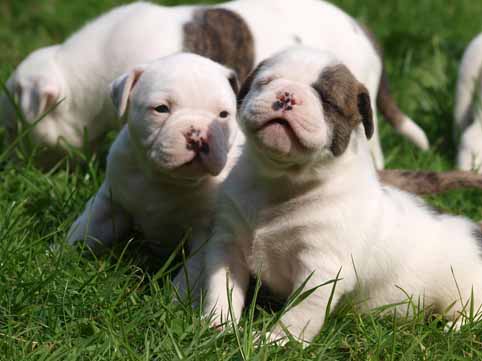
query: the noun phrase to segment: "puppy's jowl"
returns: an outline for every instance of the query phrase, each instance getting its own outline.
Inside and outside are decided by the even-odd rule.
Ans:
[[[180,53],[134,69],[116,80],[112,86],[112,98],[119,115],[127,114],[127,122],[110,149],[105,180],[97,193],[87,204],[84,211],[71,227],[68,238],[70,245],[79,240],[84,242],[96,252],[118,240],[125,240],[134,226],[140,227],[145,239],[172,250],[182,240],[188,229],[192,228],[191,250],[199,248],[206,240],[207,227],[212,217],[213,204],[218,184],[223,180],[236,156],[237,142],[243,138],[236,125],[236,99],[233,90],[237,81],[234,72],[210,60],[191,54]],[[192,283],[200,275],[201,251],[188,261],[187,269]],[[183,276],[175,281],[183,292],[185,285]]]
[[[456,321],[474,291],[476,310],[482,299],[482,261],[478,226],[461,217],[434,214],[419,198],[391,187],[382,185],[371,162],[367,141],[373,134],[373,116],[368,91],[344,65],[328,53],[299,47],[287,50],[263,62],[249,78],[240,93],[242,103],[238,115],[247,140],[247,148],[223,185],[212,237],[207,254],[208,291],[205,312],[214,315],[213,324],[219,325],[228,319],[230,314],[226,281],[232,296],[232,310],[237,321],[244,305],[249,276],[259,274],[263,282],[280,296],[288,297],[307,280],[305,289],[311,289],[331,280],[339,279],[333,291],[331,307],[335,307],[343,294],[354,293],[358,298],[362,309],[403,302],[396,310],[406,312],[408,295],[439,312],[445,312],[448,319]],[[296,338],[309,341],[318,333],[322,324],[333,287],[329,285],[318,288],[306,299],[283,315],[269,336],[273,339],[284,337],[284,327]]]
[[[50,150],[40,159],[47,167],[66,152],[61,146],[65,142],[74,147],[89,146],[93,148],[104,136],[107,131],[119,127],[107,90],[109,83],[137,64],[182,51],[192,52],[209,58],[235,70],[242,80],[257,63],[276,52],[300,42],[309,46],[334,52],[367,87],[372,99],[372,107],[378,104],[381,111],[396,129],[424,149],[428,147],[428,141],[423,131],[399,109],[389,94],[381,56],[363,28],[351,17],[330,3],[318,0],[281,1],[277,0],[249,1],[240,0],[214,6],[180,6],[168,7],[142,2],[138,2],[116,8],[91,22],[63,43],[35,51],[20,64],[7,83],[10,92],[17,100],[28,122],[33,122],[61,99],[60,104],[30,132],[33,142]],[[9,140],[13,141],[16,131],[15,111],[6,98],[0,120],[8,128]],[[378,167],[383,167],[383,156],[377,135],[370,142],[373,156]]]

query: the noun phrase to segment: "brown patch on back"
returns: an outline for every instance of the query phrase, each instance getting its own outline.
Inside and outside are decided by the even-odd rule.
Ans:
[[[195,12],[191,21],[185,24],[183,28],[184,36],[183,45],[185,51],[191,52],[208,58],[222,64],[235,70],[241,82],[245,80],[255,63],[254,39],[249,28],[243,19],[237,14],[227,9],[215,8],[209,9],[202,9]]]
[[[325,117],[326,121],[332,125],[333,132],[331,150],[335,156],[341,155],[346,149],[350,140],[351,133],[361,121],[364,125],[366,137],[370,139],[373,134],[373,116],[367,89],[359,82],[355,78],[346,66],[342,64],[338,64],[324,69],[317,81],[312,85],[319,95],[322,102]]]

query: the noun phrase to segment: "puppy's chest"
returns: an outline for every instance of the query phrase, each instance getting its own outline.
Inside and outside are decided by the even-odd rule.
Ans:
[[[275,202],[266,204],[258,210],[252,233],[252,241],[251,246],[247,251],[246,259],[250,269],[253,274],[259,273],[264,282],[276,292],[285,295],[292,293],[292,285],[298,274],[299,270],[305,267],[303,259],[307,250],[314,252],[323,252],[323,242],[317,242],[330,228],[325,228],[316,206],[316,202],[306,201],[301,203],[297,200],[284,202]]]
[[[135,224],[140,228],[144,236],[150,240],[158,240],[170,244],[175,244],[183,239],[187,232],[192,229],[192,233],[201,233],[206,225],[211,216],[213,205],[213,201],[209,195],[187,190],[184,192],[176,192],[153,185],[142,182],[135,191],[122,195],[124,206],[132,216]]]

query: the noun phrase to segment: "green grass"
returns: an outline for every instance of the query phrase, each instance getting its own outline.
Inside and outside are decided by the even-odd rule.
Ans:
[[[447,360],[480,359],[482,355],[482,323],[471,323],[458,332],[443,333],[443,321],[419,314],[415,317],[397,319],[380,313],[360,314],[347,304],[332,315],[313,344],[307,349],[293,342],[282,348],[263,344],[254,347],[249,329],[264,330],[273,318],[273,313],[257,309],[254,323],[246,316],[239,332],[222,335],[208,328],[197,310],[172,302],[174,294],[167,281],[168,275],[163,271],[149,273],[142,270],[132,257],[113,256],[90,260],[64,244],[67,229],[88,198],[98,187],[103,177],[102,156],[91,156],[83,166],[68,167],[67,161],[55,172],[45,174],[38,170],[26,159],[19,163],[4,162],[0,164],[0,360],[172,360],[179,359],[202,360],[348,360]],[[432,144],[431,152],[422,153],[382,123],[382,137],[388,167],[452,169],[455,147],[452,136],[452,107],[458,62],[465,46],[475,34],[481,31],[482,2],[472,0],[442,1],[438,0],[337,0],[337,4],[369,25],[384,45],[387,65],[394,93],[402,108],[427,130]],[[1,0],[0,5],[0,81],[4,81],[19,61],[35,48],[59,42],[93,16],[126,1],[110,0]],[[466,215],[476,220],[482,218],[481,206],[482,194],[476,191],[456,191],[443,196],[430,198],[430,202],[449,212]],[[173,5],[176,0],[165,1]]]

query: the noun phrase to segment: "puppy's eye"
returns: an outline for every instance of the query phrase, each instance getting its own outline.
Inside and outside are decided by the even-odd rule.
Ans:
[[[227,111],[223,111],[219,113],[219,117],[223,118],[227,118],[229,116],[229,112]]]
[[[170,111],[169,107],[166,105],[160,105],[156,107],[155,106],[154,110],[159,113],[169,113]]]
[[[257,81],[257,85],[260,86],[264,86],[269,84],[273,79],[272,77],[263,77],[265,78],[261,78]]]

